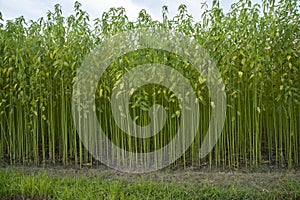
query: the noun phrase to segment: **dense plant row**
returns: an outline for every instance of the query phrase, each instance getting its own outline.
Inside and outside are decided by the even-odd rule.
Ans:
[[[123,31],[144,27],[162,27],[175,30],[192,37],[207,50],[216,63],[226,86],[227,102],[227,116],[221,137],[213,151],[203,160],[199,160],[199,150],[208,125],[210,104],[205,81],[183,60],[174,55],[158,50],[140,50],[126,55],[111,64],[98,86],[97,109],[103,127],[114,142],[123,148],[134,151],[149,151],[157,149],[168,143],[176,132],[180,116],[180,108],[175,96],[166,88],[150,85],[141,88],[132,97],[131,113],[137,124],[144,125],[149,123],[147,109],[158,102],[168,108],[167,123],[161,133],[150,139],[145,141],[122,134],[112,118],[110,107],[110,94],[117,80],[127,69],[148,62],[157,62],[174,67],[190,80],[198,96],[202,113],[200,121],[201,126],[193,144],[183,156],[174,165],[244,166],[257,166],[262,163],[267,163],[291,167],[300,163],[300,62],[299,58],[300,14],[296,0],[275,1],[264,1],[262,5],[252,4],[250,0],[242,0],[231,5],[231,11],[225,14],[219,6],[219,2],[214,0],[211,10],[204,6],[204,13],[200,22],[195,22],[188,13],[185,5],[181,5],[176,16],[169,20],[167,7],[162,8],[163,22],[153,21],[144,9],[140,12],[136,21],[129,21],[123,8],[112,8],[102,15],[101,19],[90,20],[88,14],[80,8],[80,3],[75,2],[75,14],[64,18],[59,4],[53,12],[49,11],[46,17],[35,21],[26,22],[23,16],[0,25],[0,159],[11,164],[33,162],[37,164],[49,162],[76,163],[76,164],[93,163],[94,159],[83,146],[78,137],[73,121],[71,109],[72,89],[77,70],[88,53],[105,38],[110,37]]]

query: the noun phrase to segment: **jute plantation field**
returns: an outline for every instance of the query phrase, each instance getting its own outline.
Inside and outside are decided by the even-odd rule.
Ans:
[[[253,3],[249,0],[242,0],[232,4],[230,12],[224,13],[218,2],[214,0],[211,7],[204,5],[198,8],[204,12],[200,21],[195,21],[184,5],[179,6],[177,15],[170,17],[166,6],[162,7],[162,22],[153,20],[146,10],[141,10],[136,21],[130,21],[127,17],[124,8],[112,8],[97,19],[90,19],[88,13],[82,10],[79,2],[74,3],[74,15],[64,16],[60,5],[55,5],[54,10],[48,12],[37,21],[29,21],[21,17],[4,23],[0,14],[0,189],[0,197],[7,199],[160,199],[300,199],[300,193],[300,52],[300,19],[299,4],[298,0],[272,1],[264,1],[261,5]],[[188,130],[196,128],[198,131],[191,145],[182,148],[187,149],[180,158],[167,167],[157,172],[137,175],[123,173],[107,168],[91,154],[78,135],[72,113],[72,102],[73,86],[79,69],[85,59],[94,48],[124,31],[146,28],[163,29],[189,37],[205,50],[214,61],[224,84],[223,90],[226,94],[226,118],[221,134],[216,144],[207,156],[200,158],[199,153],[208,129],[215,103],[211,100],[206,80],[188,60],[177,55],[160,49],[144,48],[129,52],[111,62],[99,81],[94,95],[96,115],[100,125],[113,144],[129,152],[149,153],[161,149],[175,137],[178,129]],[[148,138],[138,138],[136,132],[129,134],[120,129],[112,113],[112,95],[122,75],[138,66],[148,63],[155,63],[169,66],[182,74],[189,82],[196,95],[195,101],[200,109],[199,127],[192,127],[186,124],[180,124],[183,114],[179,99],[170,89],[156,84],[147,84],[131,93],[129,108],[129,114],[135,123],[142,127],[150,124],[149,109],[155,104],[161,104],[166,112],[166,123],[158,133]],[[136,164],[133,156],[126,160],[120,153],[113,158],[122,163]],[[141,164],[146,167],[150,164],[146,158]],[[155,157],[155,165],[162,161]],[[84,124],[80,128],[86,128]]]

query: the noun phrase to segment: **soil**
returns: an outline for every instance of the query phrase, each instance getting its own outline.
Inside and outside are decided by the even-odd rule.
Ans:
[[[245,187],[260,191],[267,191],[271,189],[281,189],[281,183],[290,180],[300,182],[300,169],[279,169],[269,167],[252,169],[248,168],[236,169],[205,169],[207,168],[195,169],[191,168],[187,169],[165,169],[154,172],[142,174],[134,174],[117,171],[102,165],[98,166],[84,167],[80,169],[76,167],[54,166],[43,166],[45,167],[27,166],[22,165],[20,166],[10,166],[8,165],[0,168],[10,171],[18,172],[22,174],[28,174],[33,175],[42,173],[52,177],[82,177],[88,179],[96,179],[110,181],[118,180],[127,183],[138,181],[147,181],[170,183],[186,185],[212,185],[224,187],[233,185]]]

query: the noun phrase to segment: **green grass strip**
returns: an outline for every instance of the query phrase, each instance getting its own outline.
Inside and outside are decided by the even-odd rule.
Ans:
[[[78,176],[64,176],[60,175],[56,176],[46,175],[46,172],[31,173],[27,174],[12,170],[0,169],[0,199],[89,199],[300,199],[300,182],[292,179],[284,180],[280,180],[268,188],[264,190],[257,189],[233,183],[225,185],[216,185],[205,183],[194,183],[188,184],[188,182],[170,182],[147,180],[127,180],[120,178],[109,180],[102,177],[86,177],[82,175]]]

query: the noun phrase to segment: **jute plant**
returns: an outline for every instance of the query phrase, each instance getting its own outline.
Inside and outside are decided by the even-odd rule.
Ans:
[[[249,0],[241,0],[231,5],[231,9],[227,14],[219,7],[219,1],[215,0],[211,8],[204,7],[201,21],[197,22],[188,13],[185,5],[181,5],[176,16],[169,18],[167,6],[162,7],[163,22],[153,21],[144,9],[140,12],[136,21],[129,21],[123,8],[112,8],[103,14],[101,19],[90,20],[88,14],[82,10],[79,3],[75,2],[75,14],[66,17],[62,13],[60,5],[56,5],[54,11],[49,11],[45,17],[35,21],[26,22],[23,16],[4,23],[0,22],[0,155],[2,161],[10,163],[27,163],[44,164],[48,162],[80,165],[97,163],[83,146],[77,135],[71,112],[72,88],[76,72],[85,57],[96,45],[101,44],[103,40],[123,31],[146,27],[162,27],[183,33],[197,40],[209,53],[215,61],[225,83],[225,89],[227,96],[227,117],[221,137],[212,152],[204,159],[199,160],[199,151],[209,123],[211,103],[205,81],[201,75],[195,71],[188,61],[168,52],[152,49],[145,49],[129,53],[112,62],[99,83],[96,96],[97,112],[101,125],[111,140],[117,145],[130,151],[147,152],[163,147],[174,137],[180,121],[180,106],[174,94],[166,88],[152,84],[142,87],[131,95],[130,112],[136,123],[142,126],[149,123],[148,109],[154,104],[162,104],[167,112],[167,123],[160,133],[149,139],[141,139],[124,134],[116,124],[111,113],[110,101],[112,92],[120,77],[128,70],[138,65],[151,62],[168,65],[182,73],[190,82],[196,92],[201,112],[199,131],[193,143],[183,156],[172,165],[177,166],[221,166],[226,167],[257,166],[265,163],[290,167],[299,165],[300,153],[300,67],[299,54],[300,22],[299,5],[296,0],[276,1],[264,1],[261,5],[253,3]]]

